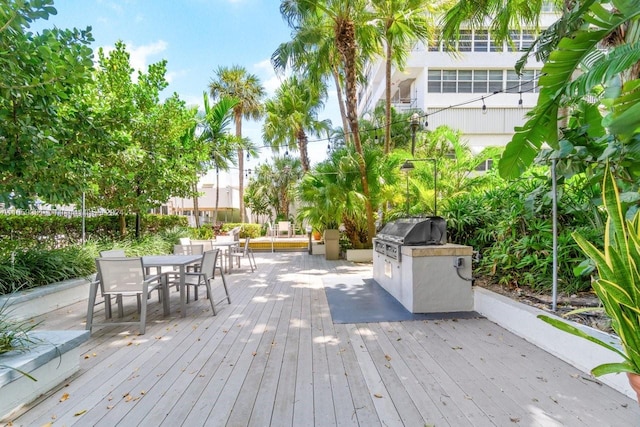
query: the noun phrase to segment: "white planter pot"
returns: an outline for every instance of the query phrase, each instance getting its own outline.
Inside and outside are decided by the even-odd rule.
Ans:
[[[346,257],[347,261],[365,263],[371,263],[373,260],[373,249],[346,249]]]
[[[325,255],[325,246],[326,245],[315,242],[312,242],[312,255]]]

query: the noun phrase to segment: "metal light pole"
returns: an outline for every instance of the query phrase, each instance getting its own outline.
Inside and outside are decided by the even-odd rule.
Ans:
[[[420,120],[420,117],[418,113],[413,113],[410,118],[410,127],[412,136],[411,153],[413,157],[415,154],[415,144],[416,132],[418,128],[420,123],[419,118]]]
[[[408,178],[409,172],[415,168],[413,162],[429,161],[433,162],[434,170],[434,176],[433,174],[434,182],[434,216],[437,216],[437,159],[433,158],[427,158],[423,159],[418,159],[406,160],[401,167],[400,170],[407,173],[407,215],[409,211],[409,193]]]

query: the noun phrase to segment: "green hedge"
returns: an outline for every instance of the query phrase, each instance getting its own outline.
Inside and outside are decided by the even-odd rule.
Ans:
[[[0,215],[0,238],[1,246],[0,251],[12,251],[18,249],[24,250],[30,248],[51,249],[69,246],[81,242],[82,238],[82,217],[68,217],[53,215],[49,216],[41,215]],[[104,239],[116,240],[120,238],[119,219],[118,215],[103,215],[85,218],[85,233],[87,241],[91,239],[97,240]],[[143,215],[141,221],[142,235],[151,234],[177,227],[184,227],[188,225],[187,218],[183,216],[151,215]],[[126,215],[125,220],[128,233],[131,234],[135,228],[135,215]]]

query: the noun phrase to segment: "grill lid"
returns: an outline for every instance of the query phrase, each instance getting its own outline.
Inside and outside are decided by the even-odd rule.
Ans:
[[[446,243],[446,222],[443,217],[432,216],[434,217],[412,218],[403,218],[387,223],[378,233],[377,238],[400,244],[417,246],[418,245],[427,245],[442,244]]]

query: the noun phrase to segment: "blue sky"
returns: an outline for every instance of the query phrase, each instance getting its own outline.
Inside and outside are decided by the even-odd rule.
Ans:
[[[40,21],[35,28],[56,26],[60,28],[84,28],[91,25],[95,41],[92,46],[96,53],[100,47],[110,49],[119,39],[125,43],[130,54],[133,68],[145,70],[148,65],[166,58],[169,86],[165,91],[166,95],[176,92],[189,104],[202,105],[202,95],[215,75],[215,70],[220,66],[240,65],[259,77],[270,96],[279,85],[270,62],[270,57],[279,44],[290,39],[290,30],[280,14],[278,0],[56,0],[54,5],[59,13],[46,21]],[[249,137],[257,146],[262,146],[261,123],[243,122],[243,135]],[[332,120],[334,127],[340,124],[334,93],[327,102],[325,111],[319,118]],[[325,157],[326,142],[312,142],[309,147],[312,164]],[[250,161],[248,167],[272,157],[271,149],[262,149],[260,159]]]

